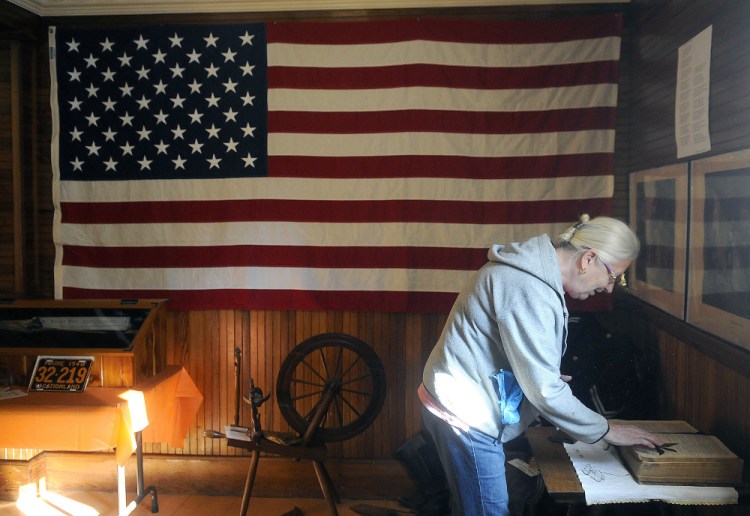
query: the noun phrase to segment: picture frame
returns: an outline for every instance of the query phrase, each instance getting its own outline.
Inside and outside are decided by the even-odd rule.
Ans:
[[[688,163],[679,163],[635,172],[630,175],[630,225],[641,241],[641,252],[630,268],[628,274],[630,293],[680,319],[685,319],[687,278],[688,196]]]
[[[687,307],[687,321],[695,326],[750,350],[750,148],[694,161],[691,172],[691,201],[689,267]]]

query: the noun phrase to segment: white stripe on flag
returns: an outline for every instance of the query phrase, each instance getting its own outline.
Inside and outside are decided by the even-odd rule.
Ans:
[[[454,292],[458,290],[472,271],[415,269],[347,269],[275,267],[192,268],[146,269],[120,269],[116,268],[96,269],[81,267],[64,266],[64,287],[100,288],[124,290],[141,289],[188,289],[205,290],[220,289],[323,290],[351,290],[352,285],[358,285],[357,290],[378,291],[400,291],[404,289],[429,292]]]
[[[576,86],[530,89],[472,89],[425,87],[343,90],[273,88],[268,91],[268,111],[331,112],[368,112],[413,109],[466,111],[471,112],[517,112],[600,107],[615,107],[617,102],[617,85],[606,83]]]
[[[614,130],[577,131],[505,135],[452,133],[384,133],[347,135],[283,133],[270,133],[268,143],[268,156],[398,156],[403,155],[436,156],[511,157],[562,155],[586,153],[611,153],[614,149]]]
[[[60,196],[63,202],[86,202],[193,201],[276,199],[334,201],[422,200],[431,201],[510,202],[564,200],[611,197],[614,186],[613,176],[607,175],[552,178],[507,179],[409,178],[340,179],[266,178],[193,180],[107,181],[69,181],[62,183]]]
[[[267,51],[269,66],[288,66],[333,68],[390,66],[404,64],[433,64],[449,66],[502,67],[523,67],[567,64],[598,61],[618,60],[620,53],[620,37],[611,36],[592,40],[577,40],[561,42],[528,44],[505,44],[457,43],[421,40],[391,43],[344,45],[269,43]]]
[[[428,223],[308,223],[271,221],[267,222],[120,224],[61,224],[60,235],[67,245],[109,247],[133,246],[138,247],[204,246],[242,245],[316,246],[323,247],[355,245],[359,247],[375,246],[384,247],[400,246],[416,247],[486,248],[493,243],[521,241],[538,234],[548,232],[555,238],[568,224],[530,224],[488,225]]]

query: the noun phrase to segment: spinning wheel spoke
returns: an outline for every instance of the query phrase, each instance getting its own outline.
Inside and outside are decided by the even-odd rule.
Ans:
[[[304,394],[292,398],[293,401],[308,399],[312,397],[319,396],[323,393],[323,390],[313,392]],[[315,407],[313,407],[314,411]]]
[[[351,389],[342,389],[342,392],[344,392],[365,397],[371,396],[371,393],[368,391],[362,391]]]
[[[321,389],[325,387],[325,383],[318,383],[298,378],[292,378],[291,381],[293,383],[308,385],[321,388]]]
[[[344,377],[360,362],[361,358],[360,356],[357,356],[354,362],[350,365],[348,369],[342,373],[341,377],[343,378]]]
[[[282,414],[292,428],[303,434],[318,409],[324,401],[327,407],[315,435],[319,439],[326,441],[341,441],[352,437],[365,430],[378,415],[385,397],[386,382],[384,368],[379,358],[367,344],[357,338],[343,334],[322,334],[306,340],[293,349],[282,364],[277,381],[276,394]]]
[[[351,410],[359,416],[360,414],[356,407],[355,407],[350,403],[349,403],[347,399],[342,397],[341,399],[350,409]]]
[[[311,364],[306,361],[302,360],[302,364],[316,376],[322,380],[324,382],[326,381],[327,373],[326,376],[321,376],[317,370]]]
[[[368,374],[366,374],[349,380],[341,383],[345,385],[353,383],[362,380],[369,378],[372,378],[372,375]]]
[[[320,350],[319,351],[319,357],[323,366],[323,370],[326,378],[331,376],[330,375],[329,368],[328,369],[327,361],[326,357],[323,351],[323,349],[322,349]],[[319,373],[315,372],[316,376]]]

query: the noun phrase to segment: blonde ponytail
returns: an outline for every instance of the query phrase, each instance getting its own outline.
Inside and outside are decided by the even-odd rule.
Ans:
[[[596,249],[604,260],[611,262],[631,261],[636,258],[640,250],[640,244],[638,238],[626,224],[619,220],[609,217],[602,216],[591,219],[588,214],[584,214],[579,217],[579,222],[567,228],[564,232],[560,234],[555,245],[562,248],[571,248],[576,250],[591,249]]]

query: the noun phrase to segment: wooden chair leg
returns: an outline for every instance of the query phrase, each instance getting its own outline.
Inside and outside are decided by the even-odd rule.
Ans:
[[[337,504],[342,502],[341,501],[339,494],[327,470],[323,461],[320,461],[320,475],[323,475],[324,481],[327,485],[329,489],[332,494],[332,497]],[[318,470],[316,468],[316,475],[318,474],[317,472]]]
[[[338,495],[335,489],[325,466],[322,462],[314,460],[313,463],[317,477],[332,516],[338,516],[336,504],[338,500]]]
[[[252,450],[251,461],[248,471],[241,504],[240,516],[246,516],[249,505],[260,456],[260,452],[257,450]]]

